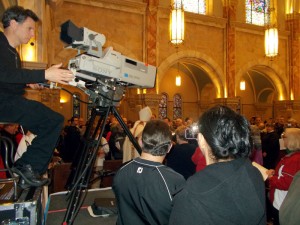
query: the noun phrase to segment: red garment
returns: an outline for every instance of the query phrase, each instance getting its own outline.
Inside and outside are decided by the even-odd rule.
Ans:
[[[7,178],[6,173],[7,172],[1,171],[0,172],[0,179],[4,179]],[[1,155],[0,156],[0,169],[4,169],[5,168]]]
[[[275,175],[270,178],[269,177],[270,193],[270,199],[273,204],[274,198],[275,189],[284,190],[288,190],[295,174],[299,171],[300,171],[300,151],[298,151],[289,154],[283,157],[279,163],[277,165],[275,171]],[[283,165],[282,172],[282,176],[278,176],[279,174],[279,170]]]
[[[107,141],[108,143],[109,141],[112,133],[113,132],[109,131],[106,136],[105,138]]]
[[[193,162],[196,166],[196,172],[197,172],[205,168],[206,166],[206,161],[204,156],[202,152],[199,147],[197,147],[194,153],[191,158]]]
[[[15,137],[16,139],[17,144],[19,144],[23,136],[23,134],[19,132],[18,132]]]

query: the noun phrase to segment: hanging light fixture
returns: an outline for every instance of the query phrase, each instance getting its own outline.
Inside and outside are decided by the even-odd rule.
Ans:
[[[184,12],[182,0],[171,0],[171,4],[170,21],[169,30],[170,28],[170,42],[176,46],[177,46],[183,43],[184,41]]]
[[[278,52],[278,31],[276,27],[272,28],[268,28],[266,31],[265,29],[265,53],[267,57],[273,57],[277,56]]]
[[[272,58],[278,55],[278,30],[276,24],[276,14],[274,6],[274,1],[273,3],[273,7],[271,8],[269,8],[269,16],[268,21],[265,32],[265,55]],[[274,0],[270,0],[272,1]]]

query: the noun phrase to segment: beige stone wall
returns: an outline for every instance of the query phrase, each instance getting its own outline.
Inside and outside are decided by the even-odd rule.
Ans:
[[[264,68],[263,72],[273,81],[277,94],[268,101],[278,100],[290,100],[290,89],[295,89],[295,100],[300,100],[300,89],[297,82],[298,78],[299,59],[297,55],[298,50],[291,54],[290,47],[299,48],[299,40],[295,39],[292,47],[290,41],[291,34],[287,27],[284,1],[277,1],[276,9],[278,13],[277,22],[279,30],[279,54],[272,62],[264,56],[264,28],[252,25],[245,24],[244,2],[240,0],[225,1],[219,0],[208,0],[208,16],[186,13],[186,36],[185,43],[176,50],[169,42],[169,0],[151,1],[151,20],[148,15],[147,1],[139,0],[124,1],[110,0],[62,0],[58,1],[50,0],[50,5],[40,6],[43,17],[42,33],[46,33],[47,41],[42,42],[43,54],[47,53],[46,57],[48,65],[61,62],[66,66],[69,59],[76,55],[76,51],[64,49],[64,44],[59,40],[60,26],[65,21],[70,19],[79,27],[83,26],[105,35],[107,40],[105,46],[113,46],[116,51],[138,60],[148,62],[155,62],[158,69],[157,84],[154,90],[157,94],[168,92],[170,96],[180,91],[184,97],[184,107],[183,112],[184,116],[196,117],[210,104],[201,100],[201,92],[189,77],[183,76],[184,86],[180,90],[169,84],[174,82],[174,71],[169,69],[180,60],[193,60],[205,71],[212,81],[215,93],[211,96],[218,98],[227,97],[228,93],[233,93],[232,99],[239,96],[243,105],[242,113],[249,117],[253,115],[261,115],[269,117],[281,114],[291,106],[283,106],[276,112],[272,111],[272,106],[263,107],[257,104],[255,93],[250,90],[239,92],[239,82],[242,76],[251,68]],[[137,108],[131,107],[130,103],[124,101],[120,109],[121,113],[135,121]],[[127,90],[128,97],[135,98],[135,90]],[[62,110],[66,117],[70,117],[71,110]],[[153,101],[151,106],[156,113],[158,104]],[[148,24],[156,21],[157,29],[153,29],[153,24]],[[291,73],[296,82],[291,82]],[[295,105],[293,115],[298,112]],[[295,61],[291,68],[292,57]],[[230,16],[225,13],[227,8]],[[222,5],[228,2],[232,5]],[[72,105],[65,105],[66,109]]]
[[[68,51],[73,51],[63,49],[64,43],[61,42],[59,38],[60,34],[60,25],[70,19],[77,27],[85,27],[96,32],[104,34],[106,38],[106,42],[104,47],[113,46],[115,50],[124,53],[124,48],[127,54],[140,60],[143,60],[144,48],[144,43],[145,27],[144,16],[141,11],[145,10],[143,4],[133,4],[137,7],[131,11],[129,6],[119,5],[119,7],[115,6],[112,8],[108,6],[100,7],[96,5],[95,6],[87,4],[79,4],[67,1],[65,1],[58,9],[53,12],[53,15],[55,27],[52,33],[52,39],[55,40],[54,51],[55,61],[60,60],[68,61],[68,58],[64,58]],[[76,54],[76,50],[74,54]]]

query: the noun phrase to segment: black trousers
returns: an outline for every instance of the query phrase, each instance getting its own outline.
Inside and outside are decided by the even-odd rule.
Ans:
[[[22,96],[0,94],[0,122],[18,123],[33,133],[38,136],[32,140],[32,144],[28,147],[26,152],[22,156],[16,163],[19,164],[30,164],[34,170],[40,174],[43,174],[47,169],[63,125],[64,117],[58,113],[52,110],[39,102],[27,99]]]

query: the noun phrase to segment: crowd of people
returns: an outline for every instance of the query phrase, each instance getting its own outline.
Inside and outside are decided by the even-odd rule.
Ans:
[[[285,204],[285,200],[289,195],[289,190],[300,168],[300,129],[296,121],[291,118],[286,122],[284,116],[275,121],[269,119],[263,122],[261,117],[254,117],[249,120],[225,106],[215,106],[202,114],[197,124],[198,129],[193,138],[188,135],[193,124],[193,119],[189,117],[185,119],[177,118],[173,121],[168,118],[158,119],[148,106],[139,111],[139,119],[135,122],[122,118],[140,147],[141,153],[130,143],[118,121],[111,115],[106,122],[96,161],[97,166],[102,166],[104,160],[123,160],[124,163],[115,176],[112,187],[118,203],[118,225],[127,224],[190,224],[265,224],[272,219],[272,224],[290,224],[289,221],[298,222],[300,213],[281,213],[281,207],[289,207],[289,212],[298,208],[290,206],[297,203],[297,199],[291,199]],[[63,162],[73,162],[81,145],[87,122],[82,118],[73,116],[63,128],[64,117],[40,103],[23,97],[25,87],[42,88],[38,83],[49,81],[66,84],[75,77],[69,70],[61,69],[61,64],[55,65],[45,70],[22,70],[20,57],[16,49],[19,45],[27,43],[34,34],[35,24],[39,19],[33,11],[17,6],[5,10],[2,19],[4,31],[0,33],[0,116],[3,124],[0,128],[1,135],[11,139],[13,147],[11,152],[5,150],[5,146],[1,146],[0,167],[10,166],[12,171],[20,177],[20,188],[48,185],[49,179],[41,177],[47,170],[55,149]],[[263,166],[264,170],[258,170],[251,162]],[[6,173],[0,173],[1,179],[11,175]],[[299,215],[291,219],[291,215]],[[266,174],[267,180],[263,179]],[[9,158],[7,162],[2,161]]]
[[[270,220],[274,225],[279,224],[280,207],[283,203],[295,175],[300,169],[300,130],[296,124],[285,123],[282,117],[276,122],[271,120],[263,122],[260,117],[248,121],[228,108],[220,106],[209,110],[202,115],[197,125],[199,129],[196,140],[188,137],[187,132],[194,124],[190,118],[184,121],[178,118],[172,122],[168,118],[160,119],[153,117],[149,107],[143,108],[139,113],[139,120],[127,123],[127,117],[122,119],[134,135],[142,150],[141,156],[137,152],[124,160],[124,166],[119,171],[114,180],[113,189],[119,202],[119,213],[118,224],[125,224],[135,221],[152,221],[151,224],[181,224],[189,218],[194,218],[198,215],[205,215],[187,222],[190,224],[208,221],[213,224],[238,224],[237,221],[251,219],[248,224],[263,224]],[[106,123],[95,166],[102,166],[104,160],[124,159],[123,155],[131,153],[132,149],[125,149],[126,134],[117,120],[111,114]],[[78,117],[72,117],[62,130],[59,141],[56,147],[56,155],[60,157],[63,162],[72,162],[84,134],[87,122]],[[29,130],[24,131],[19,124],[3,124],[0,130],[2,135],[12,139],[15,151],[13,155],[20,158],[35,137]],[[265,183],[260,173],[251,165],[251,161],[259,164],[266,168],[267,179]],[[132,189],[138,196],[129,206],[123,191],[130,193]],[[230,206],[227,202],[227,210],[223,211],[225,199],[235,198]],[[156,202],[147,202],[158,197],[163,203],[160,210]],[[143,210],[131,217],[133,209]],[[233,190],[241,197],[233,196],[229,189]],[[5,152],[1,150],[1,159],[5,158]],[[253,209],[249,210],[249,205],[253,204]],[[10,161],[9,166],[13,165],[15,161]],[[214,214],[210,215],[213,206]],[[248,206],[244,206],[243,202],[247,202]],[[150,184],[156,183],[157,187]],[[162,179],[160,185],[158,179]],[[125,188],[128,182],[128,190]],[[242,212],[239,216],[237,211]],[[222,202],[217,201],[222,198]],[[145,186],[149,187],[148,191]]]

